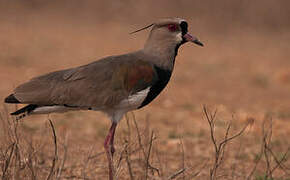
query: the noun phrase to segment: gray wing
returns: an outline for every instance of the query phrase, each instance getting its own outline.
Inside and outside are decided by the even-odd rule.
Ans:
[[[21,103],[43,105],[64,105],[82,107],[93,107],[102,108],[114,106],[124,99],[128,97],[128,95],[145,88],[151,85],[156,79],[152,65],[146,62],[127,55],[123,56],[109,57],[84,66],[50,73],[45,75],[34,78],[28,82],[21,85],[14,90],[14,95]],[[138,73],[141,71],[145,72],[138,78],[144,83],[135,83],[136,80],[129,81]]]

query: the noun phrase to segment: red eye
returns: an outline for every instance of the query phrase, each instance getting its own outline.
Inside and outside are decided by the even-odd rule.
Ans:
[[[169,24],[168,27],[169,31],[173,32],[177,30],[177,26],[174,24]]]

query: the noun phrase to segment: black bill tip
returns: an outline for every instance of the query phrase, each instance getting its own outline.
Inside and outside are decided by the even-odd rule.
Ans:
[[[197,39],[193,41],[194,43],[198,45],[203,47],[205,45]]]

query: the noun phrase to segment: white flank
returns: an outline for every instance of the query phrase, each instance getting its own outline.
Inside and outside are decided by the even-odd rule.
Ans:
[[[145,99],[150,90],[151,87],[149,87],[147,88],[132,95],[131,95],[126,99],[121,101],[119,105],[117,105],[117,108],[128,109],[128,111],[131,110],[138,108],[142,103]]]
[[[55,113],[53,112],[57,113],[60,113],[65,112],[71,110],[80,110],[77,108],[71,108],[63,106],[57,105],[53,106],[44,106],[38,107],[31,112],[31,114],[42,114]]]
[[[107,109],[102,112],[104,112],[108,115],[111,120],[112,121],[117,123],[122,119],[123,115],[127,113],[129,111],[137,109],[140,106],[147,96],[147,95],[149,92],[151,87],[149,87],[145,89],[134,94],[130,96],[126,99],[121,101],[115,108],[111,109]]]

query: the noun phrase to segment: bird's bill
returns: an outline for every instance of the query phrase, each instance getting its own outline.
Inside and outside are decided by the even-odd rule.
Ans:
[[[186,33],[183,37],[186,41],[187,42],[192,42],[200,46],[204,46],[202,42],[200,42],[197,38],[193,36],[188,33]]]

